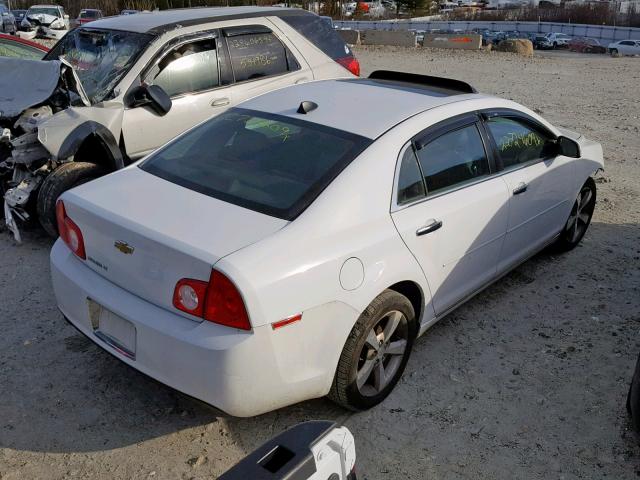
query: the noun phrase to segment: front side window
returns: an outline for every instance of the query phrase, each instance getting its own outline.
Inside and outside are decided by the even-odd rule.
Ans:
[[[398,175],[398,197],[397,201],[398,205],[408,203],[426,196],[423,179],[412,144],[405,149],[401,162],[400,169]]]
[[[168,95],[172,97],[184,94],[208,90],[217,87],[219,83],[218,59],[215,39],[212,38],[182,45],[169,52],[151,71],[147,76],[146,83],[157,85],[163,88]]]
[[[480,134],[476,125],[473,124],[444,134],[424,146],[417,151],[420,166],[424,177],[428,195],[474,181],[490,173],[489,165]]]
[[[297,119],[255,111],[235,108],[226,112],[193,129],[150,157],[140,165],[141,169],[171,182],[215,198],[275,217],[291,220],[298,216],[371,141],[354,134]]]
[[[549,138],[523,121],[515,118],[503,117],[496,117],[488,119],[487,124],[488,128],[495,141],[502,164],[503,168],[507,169],[515,167],[519,165],[545,158]]]
[[[236,82],[240,82],[280,74],[300,69],[299,65],[281,41],[271,32],[264,28],[257,32],[242,33],[248,29],[239,30],[236,34],[231,28],[226,30],[231,63]]]

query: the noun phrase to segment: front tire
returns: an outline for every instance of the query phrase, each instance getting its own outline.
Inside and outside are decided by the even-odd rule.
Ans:
[[[568,251],[576,247],[582,239],[588,228],[595,208],[596,198],[596,186],[593,178],[588,178],[582,187],[575,201],[567,221],[555,245],[557,251]]]
[[[368,409],[382,402],[391,392],[402,375],[412,349],[417,333],[417,322],[412,304],[405,296],[391,290],[386,290],[375,299],[360,316],[349,335],[341,355],[329,396],[331,400],[350,410],[359,411]]]
[[[56,204],[57,200],[61,194],[70,189],[97,178],[107,173],[105,168],[97,164],[86,162],[70,162],[61,165],[47,176],[43,182],[38,193],[37,206],[37,212],[40,224],[47,233],[54,238],[58,236],[56,216]]]

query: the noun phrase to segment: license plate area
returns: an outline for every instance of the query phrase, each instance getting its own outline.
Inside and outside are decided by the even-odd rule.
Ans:
[[[99,339],[123,355],[135,361],[136,347],[136,329],[134,324],[112,312],[89,298],[88,300],[89,313],[94,334]]]

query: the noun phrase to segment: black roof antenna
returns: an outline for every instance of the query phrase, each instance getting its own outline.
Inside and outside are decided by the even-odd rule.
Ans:
[[[318,106],[316,103],[309,101],[302,101],[299,106],[297,110],[297,113],[302,114],[306,114],[318,108]]]

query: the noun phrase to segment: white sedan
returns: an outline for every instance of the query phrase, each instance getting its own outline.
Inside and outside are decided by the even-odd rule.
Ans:
[[[640,55],[640,40],[621,40],[616,42],[610,43],[608,46],[608,50],[611,55],[616,55],[629,56]]]
[[[604,166],[601,145],[575,133],[558,129],[527,108],[508,100],[478,94],[462,81],[378,71],[368,79],[319,81],[288,87],[257,97],[188,131],[139,163],[62,194],[57,206],[60,237],[51,251],[51,272],[58,305],[65,317],[86,336],[126,363],[160,381],[236,416],[251,416],[300,401],[326,395],[349,409],[365,409],[382,402],[399,380],[416,338],[450,311],[549,244],[564,251],[575,247],[585,234],[595,207],[596,187],[591,176]]]

